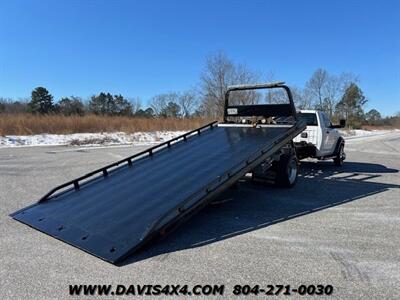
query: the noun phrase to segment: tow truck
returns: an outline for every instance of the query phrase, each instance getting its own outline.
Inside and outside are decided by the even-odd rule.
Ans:
[[[281,186],[290,187],[295,184],[298,172],[298,163],[294,144],[292,140],[306,128],[305,122],[297,116],[290,89],[282,82],[258,84],[229,86],[225,94],[223,123],[213,122],[141,152],[73,179],[52,189],[35,203],[11,214],[14,219],[109,262],[116,264],[121,262],[146,244],[158,237],[166,235],[212,201],[219,194],[251,172],[256,180],[268,177]],[[286,91],[288,103],[272,104],[239,105],[232,103],[230,94],[235,91],[247,91],[261,89],[280,89]],[[284,117],[284,122],[274,121]]]

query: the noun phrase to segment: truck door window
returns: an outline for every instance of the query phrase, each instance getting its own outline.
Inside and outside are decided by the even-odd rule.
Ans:
[[[321,114],[322,116],[323,122],[325,126],[325,128],[330,128],[332,126],[331,122],[329,118],[326,114],[322,112]]]
[[[298,116],[299,120],[301,120],[305,122],[307,126],[318,126],[318,123],[317,118],[315,113],[299,113]]]

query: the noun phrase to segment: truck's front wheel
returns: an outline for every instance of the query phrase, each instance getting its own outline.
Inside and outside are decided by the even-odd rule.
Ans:
[[[339,147],[339,149],[337,155],[333,160],[334,160],[334,164],[337,166],[342,166],[345,159],[346,155],[344,151],[344,146],[342,143]]]
[[[296,184],[298,172],[299,172],[299,166],[298,161],[295,155],[290,155],[285,154],[281,155],[280,159],[277,164],[276,184],[282,187],[286,187],[288,188],[292,187]]]

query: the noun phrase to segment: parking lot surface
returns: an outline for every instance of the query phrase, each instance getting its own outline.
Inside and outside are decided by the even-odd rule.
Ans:
[[[36,201],[53,187],[106,164],[116,161],[144,148],[130,146],[101,148],[46,147],[4,148],[0,150],[0,299],[40,299],[69,298],[69,284],[177,284],[193,286],[197,284],[222,284],[226,285],[225,298],[233,298],[232,290],[235,284],[261,285],[278,284],[297,286],[304,284],[331,284],[334,288],[332,299],[400,299],[400,174],[400,132],[394,132],[375,136],[350,139],[346,141],[347,159],[343,167],[335,167],[331,161],[320,162],[306,161],[301,163],[301,173],[297,185],[291,189],[282,189],[245,181],[221,195],[214,204],[207,207],[172,234],[144,249],[118,267],[110,264],[13,220],[9,214]]]

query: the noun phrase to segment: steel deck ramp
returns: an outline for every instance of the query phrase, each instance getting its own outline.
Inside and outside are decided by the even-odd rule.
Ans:
[[[124,259],[157,234],[162,233],[168,228],[208,203],[213,197],[233,183],[297,135],[305,127],[299,125],[256,128],[250,126],[224,127],[211,123],[201,128],[78,178],[53,189],[37,203],[15,212],[11,216],[15,219],[47,234],[112,263],[116,263]]]

